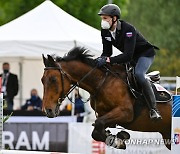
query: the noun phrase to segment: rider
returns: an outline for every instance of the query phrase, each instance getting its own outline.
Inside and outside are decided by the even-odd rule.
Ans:
[[[135,76],[138,82],[142,87],[142,91],[145,98],[148,106],[150,110],[150,118],[153,119],[157,120],[158,119],[162,119],[162,118],[156,106],[156,101],[154,93],[150,83],[145,77],[145,73],[146,73],[153,62],[155,56],[155,52],[154,49],[159,49],[159,48],[151,44],[143,37],[141,33],[136,30],[135,27],[128,23],[122,20],[120,20],[121,15],[121,11],[119,7],[117,5],[113,4],[108,4],[103,6],[100,10],[98,14],[101,18],[102,19],[101,24],[101,34],[103,46],[103,52],[101,56],[97,60],[97,66],[100,67],[106,64],[107,63],[113,64],[114,63],[125,63],[134,61],[136,62],[135,69]],[[116,47],[118,49],[123,53],[113,57],[109,57],[112,55],[112,46]]]

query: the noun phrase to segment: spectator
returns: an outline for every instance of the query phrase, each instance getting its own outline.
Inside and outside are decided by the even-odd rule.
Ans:
[[[4,62],[2,66],[3,72],[4,73],[0,74],[0,77],[2,77],[2,89],[1,91],[3,92],[5,101],[7,104],[7,110],[13,110],[14,98],[17,95],[18,91],[18,80],[17,75],[10,73],[10,64],[8,62]]]
[[[77,122],[83,122],[84,116],[88,115],[90,112],[86,110],[84,103],[80,94],[79,93],[79,92],[76,88],[75,90],[75,114],[77,117]]]
[[[59,114],[64,115],[72,115],[72,110],[74,110],[74,115],[78,116],[77,117],[77,122],[86,122],[90,119],[89,115],[91,114],[91,109],[90,105],[87,105],[90,103],[84,103],[83,99],[79,93],[78,89],[75,89],[75,100],[73,100],[71,97],[70,100],[67,98],[63,101],[61,106],[60,107],[61,113]],[[72,106],[72,103],[74,102],[74,106]],[[94,123],[94,118],[93,121]]]
[[[33,111],[31,110],[41,110],[42,105],[42,101],[40,97],[39,98],[38,93],[36,89],[32,89],[31,92],[31,98],[26,100],[25,106],[24,104],[21,108],[23,110]]]

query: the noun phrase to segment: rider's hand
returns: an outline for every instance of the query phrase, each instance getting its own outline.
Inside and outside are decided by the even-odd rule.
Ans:
[[[107,57],[103,56],[100,56],[102,57],[98,57],[96,60],[96,63],[97,67],[101,67],[106,64]]]

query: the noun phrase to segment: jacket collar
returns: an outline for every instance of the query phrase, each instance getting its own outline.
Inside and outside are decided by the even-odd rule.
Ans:
[[[119,20],[117,20],[117,28],[116,26],[117,30],[121,30],[121,21]]]

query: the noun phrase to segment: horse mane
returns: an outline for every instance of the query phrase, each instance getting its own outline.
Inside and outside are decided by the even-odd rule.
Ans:
[[[93,67],[97,64],[96,63],[94,59],[93,60],[94,55],[89,54],[90,51],[83,47],[75,47],[69,51],[64,57],[55,57],[56,61],[56,62],[67,61],[77,60],[87,64]]]
[[[66,62],[75,60],[80,61],[92,67],[95,67],[96,65],[96,60],[92,58],[94,57],[94,56],[88,53],[90,52],[90,51],[83,47],[75,47],[69,51],[64,57],[60,57],[58,56],[54,57],[56,61],[57,62],[66,61],[68,61]],[[116,72],[116,70],[118,70],[117,72],[119,71],[123,71],[123,72],[125,71],[125,67],[121,64],[116,64],[112,66],[111,65],[110,69]],[[99,68],[103,71],[105,71],[107,70],[103,68]]]

